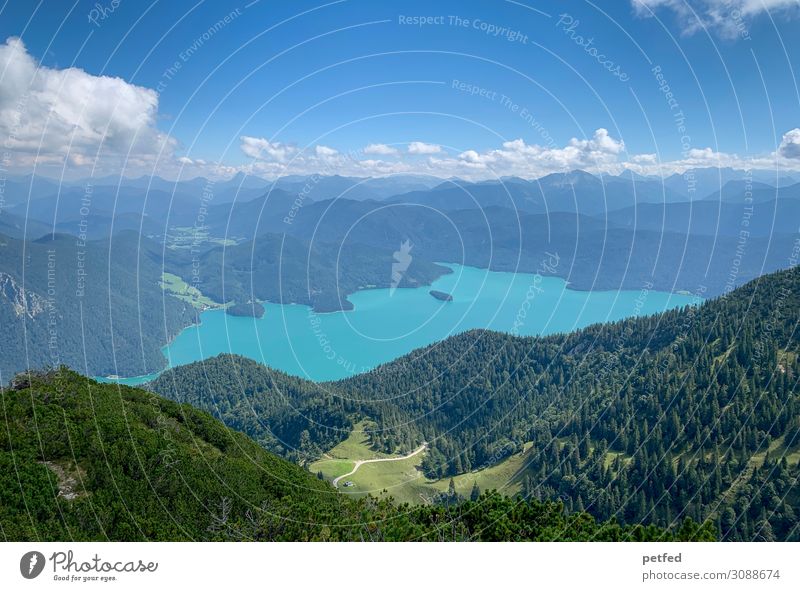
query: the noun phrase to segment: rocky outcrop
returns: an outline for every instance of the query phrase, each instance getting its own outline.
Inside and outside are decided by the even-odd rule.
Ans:
[[[32,319],[46,311],[48,304],[46,298],[34,292],[24,290],[20,284],[10,275],[6,273],[0,272],[0,297],[10,302],[17,317],[25,315]]]

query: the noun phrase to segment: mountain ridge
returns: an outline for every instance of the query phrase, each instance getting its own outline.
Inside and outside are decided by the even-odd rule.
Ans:
[[[429,447],[420,468],[437,479],[492,465],[532,443],[536,452],[524,475],[523,494],[545,499],[566,498],[571,507],[605,518],[637,521],[646,516],[668,524],[675,515],[688,515],[699,521],[714,517],[725,539],[752,539],[757,530],[768,528],[777,539],[796,539],[799,527],[790,506],[800,495],[797,460],[787,461],[800,447],[800,399],[794,385],[800,372],[796,310],[800,309],[800,271],[797,267],[757,279],[734,291],[696,307],[588,327],[569,334],[540,337],[519,337],[487,331],[470,331],[418,350],[366,373],[334,383],[306,384],[305,399],[316,407],[334,401],[342,417],[366,418],[376,423],[368,434],[375,449],[402,455],[427,440]],[[283,378],[256,363],[238,360],[235,372],[224,356],[206,362],[208,372],[199,380],[204,361],[167,371],[151,386],[165,396],[190,387],[195,405],[222,404],[245,432],[256,427],[247,409],[264,397],[280,395]],[[320,448],[309,436],[301,443],[302,424],[296,425],[294,454],[313,455],[346,435],[344,423],[338,423]],[[782,498],[771,515],[760,515],[763,504],[743,500],[768,482]],[[262,374],[262,384],[243,395],[215,380],[225,374],[229,384],[251,383]],[[268,427],[276,414],[259,415]],[[300,407],[288,412],[308,421]],[[183,379],[184,372],[192,372],[194,379]]]
[[[5,541],[369,541],[570,540],[634,541],[713,540],[716,534],[710,524],[700,526],[687,519],[669,530],[647,525],[621,526],[614,522],[599,523],[585,513],[566,514],[558,503],[506,499],[490,492],[472,501],[437,507],[395,507],[386,501],[352,500],[302,468],[268,453],[246,437],[189,405],[180,405],[143,390],[96,383],[64,368],[45,372],[31,372],[17,376],[8,388],[0,389],[7,423],[0,436],[0,531]],[[439,524],[448,523],[446,533]]]

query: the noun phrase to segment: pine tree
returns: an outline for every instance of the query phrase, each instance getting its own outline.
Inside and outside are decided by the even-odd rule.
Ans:
[[[477,484],[476,480],[473,485],[472,490],[470,495],[470,499],[473,501],[477,501],[480,496],[480,490]]]
[[[455,500],[457,499],[457,495],[455,483],[453,478],[451,477],[449,481],[448,490],[448,495],[450,499],[451,500]]]

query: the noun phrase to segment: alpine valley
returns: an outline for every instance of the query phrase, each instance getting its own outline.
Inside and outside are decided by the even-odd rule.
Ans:
[[[239,175],[224,181],[114,178],[59,182],[32,175],[9,178],[0,215],[0,372],[6,429],[0,430],[0,531],[7,540],[800,540],[800,413],[798,344],[800,183],[763,171],[698,169],[690,192],[683,176],[602,175],[576,170],[531,180],[468,181],[407,174],[367,178],[322,175],[263,178]]]

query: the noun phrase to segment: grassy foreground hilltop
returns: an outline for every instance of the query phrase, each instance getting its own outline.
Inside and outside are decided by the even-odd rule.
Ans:
[[[143,390],[95,382],[65,369],[33,375],[20,375],[1,393],[4,427],[0,432],[0,538],[6,541],[105,540],[674,540],[713,540],[713,529],[687,520],[675,533],[652,526],[621,526],[614,522],[600,523],[584,512],[566,516],[562,504],[521,501],[486,493],[477,501],[448,506],[396,507],[386,501],[348,498],[300,467],[270,453],[244,435],[230,429],[206,413]]]

